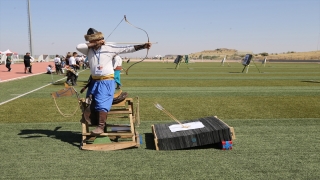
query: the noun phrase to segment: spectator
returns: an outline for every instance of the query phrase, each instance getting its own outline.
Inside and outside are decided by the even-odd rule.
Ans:
[[[76,70],[80,70],[80,65],[81,57],[79,57],[78,54],[75,58],[76,66],[74,67]]]
[[[56,74],[59,74],[59,71],[62,75],[61,63],[61,60],[59,56],[60,55],[56,55],[55,59],[54,60],[56,70]]]
[[[117,86],[116,89],[120,89],[122,85],[121,86],[120,77],[120,73],[122,69],[122,60],[120,56],[116,55],[115,55],[112,61],[113,63],[114,75],[114,79]]]
[[[71,52],[68,52],[66,56],[65,61],[66,65],[69,66],[69,59],[72,55]]]
[[[30,54],[30,64],[29,73],[32,73],[32,67],[34,60],[34,59]]]
[[[61,56],[60,60],[61,58],[61,68],[64,68],[66,63],[65,58],[64,56]]]
[[[23,60],[24,66],[24,73],[26,74],[27,73],[27,69],[29,69],[29,72],[31,72],[30,68],[31,58],[30,54],[28,51],[25,56],[24,54]]]
[[[45,74],[52,74],[52,66],[50,65],[48,65],[47,69],[47,73]]]
[[[7,57],[6,62],[6,66],[9,72],[10,72],[12,68],[11,69],[12,57],[11,59],[12,54],[6,54]]]
[[[77,52],[73,52],[73,57],[72,55],[69,59],[69,67],[75,70],[76,71],[77,70],[77,66],[75,58],[77,57]]]

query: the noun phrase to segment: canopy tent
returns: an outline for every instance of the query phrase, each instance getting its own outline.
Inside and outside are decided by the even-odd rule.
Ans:
[[[6,60],[7,58],[6,54],[2,53],[1,55],[0,53],[0,64],[6,64]]]
[[[12,56],[12,64],[19,59],[18,57],[18,53],[10,51],[8,48],[7,50],[0,53],[1,55],[0,54],[1,60],[0,58],[1,65],[2,63],[6,64],[7,54],[11,54]]]
[[[49,62],[49,55],[45,55],[43,54],[39,56],[37,60],[37,62]]]
[[[11,54],[18,55],[18,53],[10,51],[8,48],[7,50],[2,52],[0,50],[1,54]]]
[[[12,54],[13,52],[8,49],[7,50],[2,52],[4,54]]]
[[[155,59],[162,58],[162,56],[160,55],[155,55],[154,57]]]

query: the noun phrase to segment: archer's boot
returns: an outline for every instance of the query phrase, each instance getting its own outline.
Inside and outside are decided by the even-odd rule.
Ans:
[[[83,118],[82,116],[81,122],[85,123],[84,122],[86,121],[89,126],[92,125],[98,125],[99,119],[99,112],[94,110],[90,104],[88,107],[86,107],[83,113]]]
[[[104,133],[105,121],[106,123],[107,115],[108,113],[103,111],[99,111],[99,123],[97,127],[90,133],[95,134],[100,134]]]
[[[99,113],[94,111],[90,112],[84,112],[83,114],[83,118],[82,116],[81,122],[83,122],[84,124],[86,121],[89,126],[95,125],[98,125],[99,117]]]

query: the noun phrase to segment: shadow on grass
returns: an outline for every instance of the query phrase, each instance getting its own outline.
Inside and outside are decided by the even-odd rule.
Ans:
[[[21,130],[21,132],[17,135],[26,136],[20,138],[27,138],[25,139],[32,138],[45,138],[45,137],[49,138],[53,138],[70,144],[76,147],[80,148],[81,135],[79,132],[65,131],[58,131],[61,127],[60,125],[53,130],[43,129],[27,129]]]
[[[154,139],[154,135],[151,133],[145,133],[144,136],[145,134],[145,139],[146,149],[152,150],[156,150]]]
[[[64,85],[65,81],[59,81],[52,84],[55,85],[61,85],[59,86]]]
[[[320,81],[312,80],[304,80],[306,81],[301,81],[301,82],[314,83],[320,83]]]
[[[151,150],[156,150],[154,138],[154,135],[151,133],[145,133],[145,137],[146,149]],[[189,150],[206,149],[217,149],[221,150],[222,148],[222,144],[220,143],[214,143],[216,144],[211,144],[202,146],[192,147],[193,148],[179,149],[180,150]]]
[[[182,150],[189,150],[204,149],[217,149],[221,150],[222,148],[222,144],[220,143],[214,143],[216,144],[212,144],[201,146],[195,147],[184,149]]]

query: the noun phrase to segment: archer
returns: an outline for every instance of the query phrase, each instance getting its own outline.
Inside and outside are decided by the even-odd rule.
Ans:
[[[104,132],[105,123],[107,118],[108,113],[111,108],[115,89],[114,72],[112,61],[112,59],[115,55],[134,52],[138,51],[142,49],[151,49],[151,43],[147,43],[138,45],[122,46],[117,46],[108,44],[106,45],[102,32],[99,32],[93,28],[89,28],[86,35],[84,35],[86,41],[89,41],[89,43],[84,43],[77,45],[76,49],[88,57],[90,67],[91,75],[91,81],[88,87],[86,98],[92,97],[92,103],[83,113],[85,121],[90,125],[98,125],[91,133],[96,134],[100,134]]]

